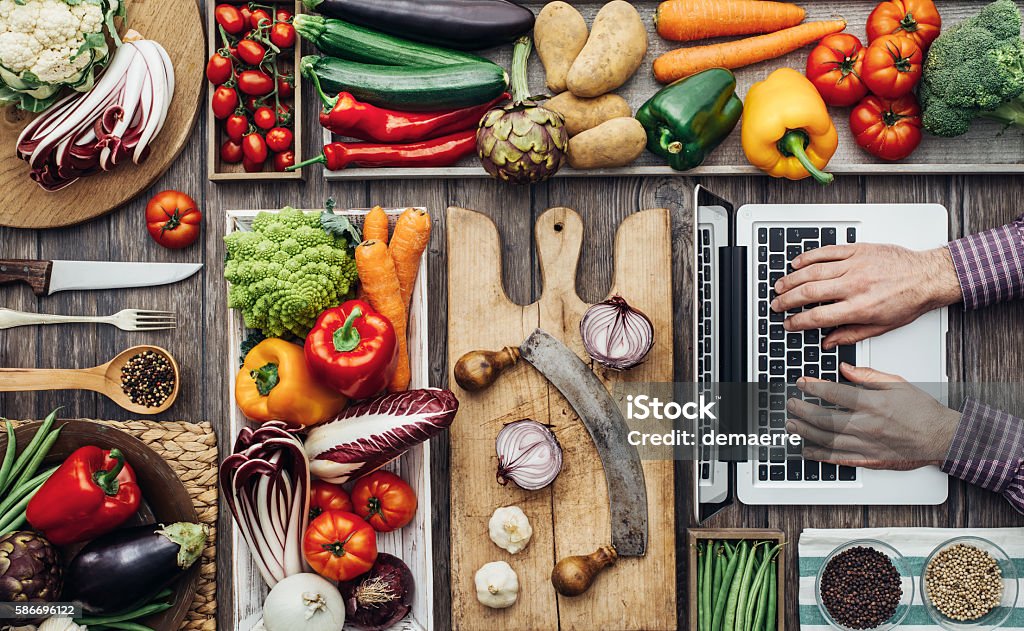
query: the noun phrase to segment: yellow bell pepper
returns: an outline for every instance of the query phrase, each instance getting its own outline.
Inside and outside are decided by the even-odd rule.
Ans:
[[[268,338],[252,348],[246,356],[235,382],[235,400],[242,412],[248,419],[259,422],[280,420],[305,426],[315,424],[335,417],[347,404],[346,397],[317,383],[307,367],[303,347],[277,338]]]
[[[771,176],[797,180],[812,176],[822,184],[832,183],[833,176],[822,171],[836,151],[838,144],[838,135],[822,98],[812,83],[801,73],[790,68],[781,68],[751,87],[746,97],[741,134],[743,148],[749,162]]]

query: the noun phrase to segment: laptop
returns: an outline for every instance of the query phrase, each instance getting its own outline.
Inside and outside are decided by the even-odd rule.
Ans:
[[[945,384],[948,310],[937,310],[900,329],[854,345],[826,351],[819,346],[827,331],[786,332],[781,325],[785,315],[770,311],[774,282],[791,270],[790,263],[798,254],[813,248],[857,242],[891,243],[917,250],[939,247],[947,242],[948,211],[936,204],[814,204],[745,205],[734,212],[732,205],[699,186],[696,190],[697,239],[700,244],[702,226],[711,226],[713,236],[722,231],[721,218],[724,210],[729,241],[716,247],[727,255],[710,259],[710,266],[696,266],[696,283],[698,290],[709,280],[718,292],[698,292],[699,313],[714,312],[719,337],[708,347],[716,357],[709,362],[699,351],[697,361],[713,367],[712,373],[696,371],[699,378],[713,378],[716,369],[720,380],[750,383],[754,395],[748,427],[760,434],[785,434],[787,386],[803,375],[838,381],[840,362],[872,367],[919,384]],[[900,472],[838,466],[803,459],[799,445],[750,450],[748,459],[734,463],[735,493],[742,503],[758,505],[937,505],[948,497],[948,477],[935,466]],[[933,387],[935,397],[943,399],[945,388]],[[700,347],[700,325],[698,321],[698,351]]]

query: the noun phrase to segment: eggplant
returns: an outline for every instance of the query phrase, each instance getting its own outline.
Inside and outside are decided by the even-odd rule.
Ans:
[[[505,0],[401,0],[371,1],[362,0],[304,0],[305,6],[324,15],[344,20],[389,34],[417,41],[465,51],[481,50],[509,43],[532,30],[535,20],[533,12],[529,9]]]
[[[155,524],[116,530],[91,541],[73,558],[66,571],[63,599],[81,605],[87,613],[102,615],[117,613],[137,608],[153,599],[157,594],[183,575],[201,557],[207,538],[206,528],[200,524],[180,522],[166,526]]]

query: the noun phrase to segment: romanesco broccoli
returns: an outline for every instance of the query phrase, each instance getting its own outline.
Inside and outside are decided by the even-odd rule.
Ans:
[[[225,237],[227,252],[225,277],[229,284],[228,307],[242,310],[246,326],[263,331],[267,336],[279,337],[291,334],[301,338],[306,335],[321,312],[344,301],[356,286],[357,270],[346,240],[327,233],[321,228],[319,213],[307,213],[288,207],[276,213],[262,212],[254,219],[251,232],[234,232]]]

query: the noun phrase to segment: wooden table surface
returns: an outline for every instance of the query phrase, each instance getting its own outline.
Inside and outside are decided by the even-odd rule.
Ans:
[[[235,355],[239,350],[227,347],[222,242],[225,209],[316,207],[329,195],[342,207],[423,205],[434,216],[434,236],[430,248],[431,384],[445,386],[447,313],[444,211],[450,204],[478,210],[494,217],[505,245],[504,276],[509,298],[523,305],[537,298],[540,283],[532,227],[536,217],[548,207],[565,206],[579,210],[585,222],[585,242],[577,280],[580,297],[592,301],[602,299],[610,284],[612,269],[611,244],[621,218],[643,208],[666,207],[673,213],[673,246],[674,304],[678,380],[691,380],[691,281],[693,188],[698,182],[736,204],[765,203],[937,202],[950,209],[952,237],[1006,223],[1024,210],[1024,178],[1013,176],[967,176],[839,177],[832,186],[774,181],[766,177],[694,178],[561,179],[531,188],[514,188],[485,180],[324,183],[317,168],[310,169],[305,183],[211,183],[206,180],[205,112],[182,155],[150,191],[112,214],[75,227],[46,231],[0,229],[0,258],[84,259],[126,261],[202,262],[206,266],[196,277],[172,286],[136,290],[63,293],[37,300],[26,287],[0,287],[0,306],[21,310],[80,315],[109,314],[124,308],[169,309],[178,312],[180,327],[172,332],[130,333],[92,324],[0,330],[0,367],[76,368],[102,364],[126,347],[147,342],[168,348],[181,365],[183,382],[179,402],[159,419],[211,420],[215,427],[226,428],[229,403],[225,353]],[[930,507],[732,507],[705,525],[783,529],[792,542],[804,527],[921,526],[962,527],[1024,526],[1024,519],[998,496],[955,482],[945,505]],[[1024,345],[1020,344],[1024,304],[1018,303],[965,314],[956,309],[950,316],[949,358],[951,381],[1020,381],[1024,365]],[[150,194],[172,187],[193,194],[206,213],[201,243],[183,251],[168,251],[154,244],[145,230],[144,205]],[[0,394],[0,417],[39,418],[60,405],[63,417],[124,419],[130,416],[111,402],[87,392]],[[436,629],[450,628],[447,586],[448,532],[447,453],[444,437],[435,440],[433,469],[436,576]],[[689,484],[680,466],[677,473],[678,541],[685,541],[684,528],[692,521]],[[220,593],[220,628],[228,630],[229,594],[225,588]],[[795,589],[786,605],[788,628],[797,629]],[[222,535],[221,576],[226,576],[228,538]],[[317,151],[318,139],[310,132],[305,140],[306,156]],[[796,563],[789,563],[789,585],[796,585]],[[234,438],[222,433],[218,436],[223,451]],[[680,599],[680,628],[685,628],[684,599]],[[684,555],[680,553],[677,574],[682,582]],[[223,513],[221,533],[227,534],[227,515]],[[787,552],[795,559],[795,544]]]

